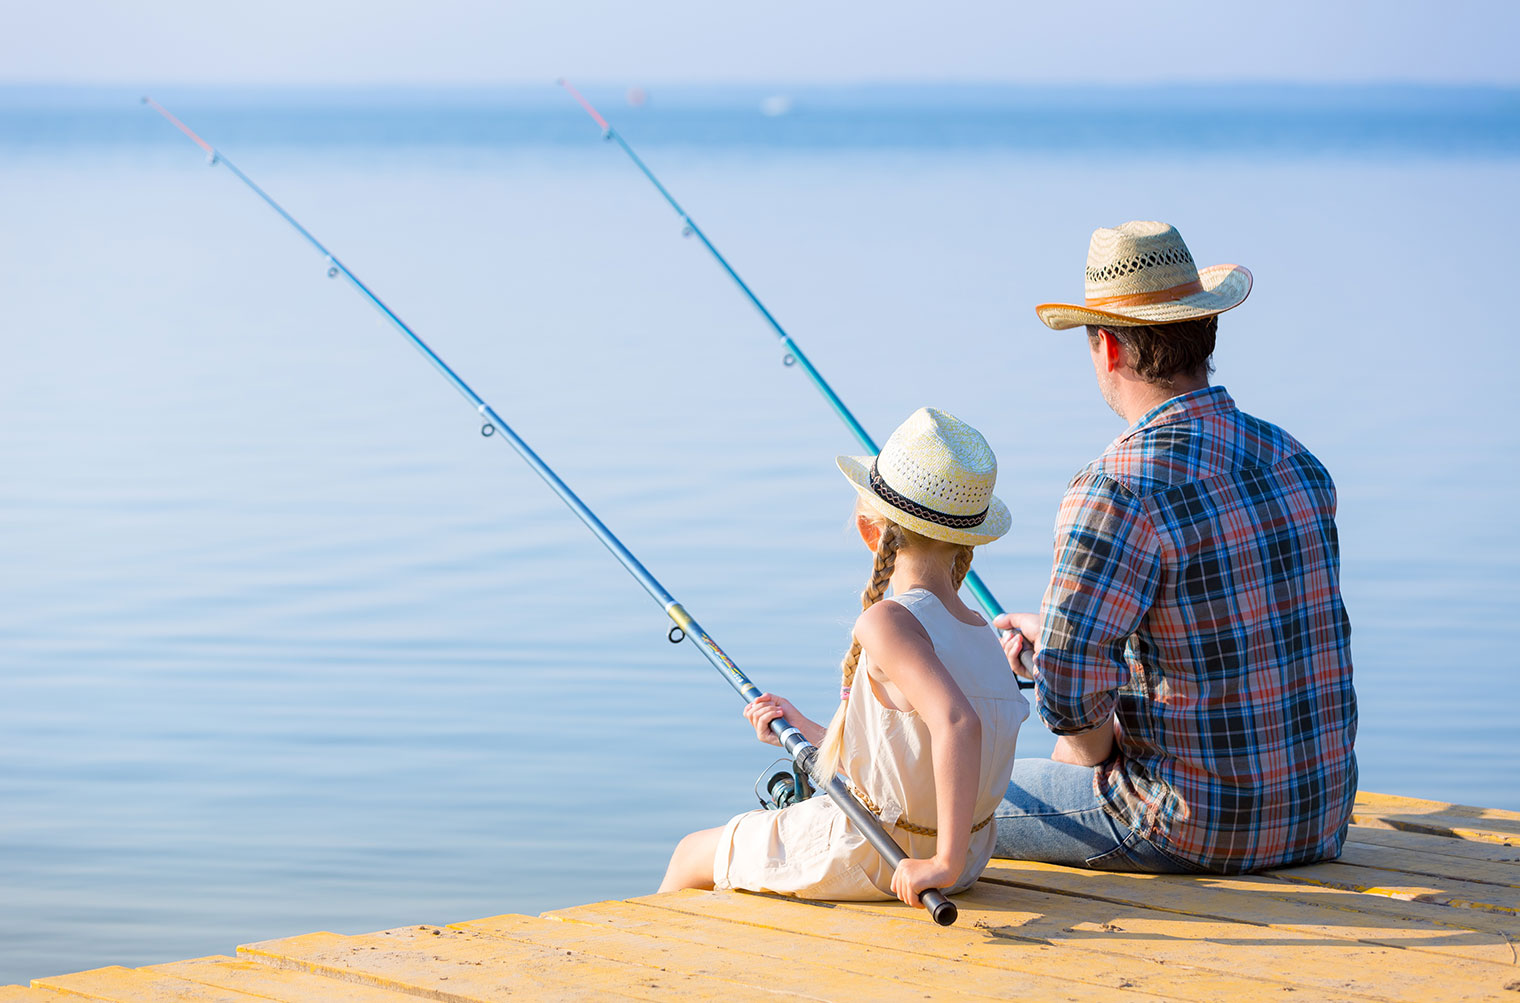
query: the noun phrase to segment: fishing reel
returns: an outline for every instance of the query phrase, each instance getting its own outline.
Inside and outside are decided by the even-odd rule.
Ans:
[[[755,792],[763,808],[777,810],[811,798],[815,792],[809,778],[791,759],[778,759],[760,775],[755,784]]]

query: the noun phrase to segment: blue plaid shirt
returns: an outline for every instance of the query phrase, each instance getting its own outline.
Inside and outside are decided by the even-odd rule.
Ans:
[[[1350,625],[1340,598],[1334,483],[1318,460],[1281,428],[1239,412],[1223,387],[1210,387],[1171,399],[1139,420],[1071,481],[1058,513],[1053,578],[1043,601],[1037,695],[1041,716],[1056,735],[1086,732],[1117,716],[1116,754],[1095,771],[1095,790],[1113,815],[1175,855],[1216,872],[1240,872],[1334,857],[1340,853],[1358,776],[1353,749],[1357,719],[1349,644]]]

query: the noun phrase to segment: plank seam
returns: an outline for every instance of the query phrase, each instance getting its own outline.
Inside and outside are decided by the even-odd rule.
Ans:
[[[645,965],[655,970],[668,973],[674,972],[686,975],[693,975],[751,989],[815,1000],[819,1003],[834,1003],[829,997],[815,997],[797,990],[777,990],[770,987],[739,980],[732,977],[709,971],[694,973],[671,968],[664,965]],[[504,931],[500,932],[480,929],[469,925],[472,921],[461,924],[451,924],[450,928],[492,938],[537,946],[533,941]],[[623,960],[600,953],[585,946],[581,946],[575,949],[586,956],[613,962],[619,962]],[[577,923],[596,929],[600,929],[594,924]],[[642,937],[642,934],[628,934],[629,936]],[[538,917],[546,920],[550,917]],[[569,950],[567,947],[558,950]],[[555,918],[559,922],[566,922]]]
[[[1241,924],[1281,930],[1294,930],[1291,926],[1226,917],[1204,912],[1191,912],[1154,904],[1142,904],[1127,900],[1090,893],[1081,893],[1008,879],[983,877],[982,880],[1009,887],[1086,899],[1134,908],[1144,908],[1184,916],[1194,916],[1220,922]],[[1431,919],[1424,922],[1478,936],[1493,936],[1510,949],[1513,964],[1520,963],[1513,940],[1501,931],[1484,931],[1461,925]],[[1327,932],[1320,935],[1336,940],[1431,954],[1444,957],[1443,952],[1388,941],[1338,935]],[[1357,910],[1328,903],[1305,903],[1287,899],[1293,903],[1365,916]],[[1473,962],[1484,963],[1482,958],[1469,958]]]
[[[1099,949],[1066,942],[1057,943],[1041,937],[1021,936],[979,919],[974,927],[988,936],[1011,941],[1079,952],[1121,963],[1127,958],[1109,954]],[[713,917],[650,901],[629,901],[632,905],[720,922],[766,929],[778,929],[764,923],[728,917]],[[1324,987],[1265,976],[1253,976],[1254,980],[1264,985],[1276,985],[1288,990],[1310,994],[1325,992]],[[1050,976],[1054,973],[1042,968],[987,965],[968,957],[954,959],[954,963],[972,965],[991,971],[1015,971],[1029,974]],[[1183,962],[1167,961],[1164,965],[1177,971],[1202,973],[1214,976],[1235,977],[1237,973],[1207,966]],[[1116,988],[1106,983],[1061,975],[1057,977],[1076,984],[1110,990]],[[1374,1001],[1385,1001],[1387,997],[1338,988],[1337,992],[1345,996]],[[941,961],[951,961],[943,956],[904,948],[895,947],[890,949],[906,954]],[[852,946],[860,942],[839,936],[815,932],[809,935]],[[894,922],[905,923],[912,922],[910,918],[899,919],[872,912],[870,915]],[[1277,929],[1267,924],[1251,924],[1236,920],[1222,920],[1226,923]],[[1214,996],[1201,996],[1198,1003],[1214,1003]],[[1172,990],[1172,999],[1185,999]],[[819,904],[795,899],[800,904]],[[832,903],[822,903],[826,907],[833,907]],[[1148,906],[1138,906],[1142,909],[1153,908]]]
[[[1371,863],[1358,863],[1353,866],[1395,874],[1405,874],[1414,877],[1435,879],[1449,881],[1457,880],[1473,884],[1481,884],[1501,888],[1520,888],[1520,884],[1474,876],[1461,876],[1433,871],[1416,870],[1409,867],[1387,867]],[[1263,876],[1276,876],[1274,872],[1263,872]],[[1460,860],[1468,858],[1452,857],[1449,859]],[[1517,879],[1520,879],[1520,870],[1517,870]],[[1365,846],[1371,846],[1375,844],[1359,844]],[[1289,878],[1283,880],[1299,880]]]
[[[1462,842],[1480,842],[1510,847],[1520,845],[1520,835],[1490,830],[1416,822],[1400,819],[1358,817],[1353,815],[1352,821],[1359,825],[1449,838]]]
[[[298,971],[331,979],[335,981],[352,983],[403,993],[421,998],[435,1000],[441,1003],[478,1003],[477,999],[440,990],[434,990],[385,982],[380,978],[360,971],[344,970],[262,952],[240,945],[237,950],[238,958],[246,958],[275,969]]]
[[[1470,855],[1479,848],[1472,844],[1477,843],[1482,847],[1499,847],[1502,845],[1477,841],[1450,840],[1452,848],[1463,847],[1468,849],[1467,853],[1446,852],[1445,848],[1433,848],[1425,847],[1415,848],[1376,841],[1376,834],[1400,833],[1405,831],[1389,828],[1361,826],[1359,834],[1348,839],[1346,845],[1371,850],[1395,849],[1455,861],[1474,861],[1504,865],[1520,865],[1520,856],[1496,858]],[[1408,833],[1417,836],[1429,836],[1424,833]],[[1519,851],[1520,847],[1507,847]]]
[[[1274,879],[1289,885],[1307,885],[1375,896],[1400,901],[1417,902],[1451,908],[1469,908],[1514,915],[1520,914],[1519,908],[1469,900],[1453,896],[1444,900],[1435,896],[1445,895],[1445,892],[1401,892],[1392,887],[1372,886],[1362,886],[1350,881],[1338,881],[1308,877],[1265,873],[1260,876]],[[1502,884],[1475,881],[1497,887],[1511,887]],[[1443,875],[1424,875],[1440,879]],[[1401,871],[1392,873],[1410,873]]]
[[[252,988],[241,988],[220,982],[210,981],[204,975],[176,973],[165,977],[170,977],[213,989],[219,992],[230,992],[246,994],[257,999],[279,1000],[283,997],[269,995],[262,991],[256,991]],[[259,958],[247,956],[240,958],[186,959],[190,961],[210,960],[215,962],[243,960],[257,961],[262,967],[277,971],[289,971],[337,982],[350,982],[354,984],[364,984],[354,980],[344,979],[292,967],[272,965]],[[366,985],[366,988],[374,988],[398,996],[419,996],[398,986],[388,985],[380,986]],[[163,966],[149,966],[154,969]]]
[[[443,1003],[480,1003],[480,996],[462,996],[448,991],[381,981],[379,977],[356,971],[317,967],[321,964],[256,951],[240,945],[238,955],[273,967],[307,972],[334,979],[402,993]],[[828,999],[788,990],[778,990],[763,986],[755,986],[714,975],[675,971],[661,966],[617,959],[609,959],[583,951],[579,953],[623,968],[630,972],[645,972],[669,977],[710,980],[766,993],[780,999],[798,999],[811,1000],[815,1003],[834,1003]],[[526,987],[513,995],[530,996],[533,987]]]
[[[1046,978],[1113,991],[1116,987],[1109,984],[1033,968],[1003,968],[981,964],[969,958],[950,959],[943,956],[872,943],[867,946],[884,954],[895,954],[910,958],[922,958],[948,965],[972,965],[992,971],[1014,971],[1040,978]],[[751,926],[779,933],[786,932],[761,924],[732,920],[722,917],[706,917],[680,910],[652,906],[645,903],[626,903],[642,908],[650,908],[712,923],[739,926]],[[594,929],[605,929],[609,927],[590,920],[573,917],[540,917],[571,925],[584,926]],[[748,944],[744,952],[758,958],[785,963],[789,960],[781,954],[770,953]],[[807,936],[839,944],[858,945],[859,942],[809,931]],[[990,999],[1006,998],[961,988],[956,990],[964,995]],[[838,969],[856,976],[879,978],[875,973],[851,968]],[[686,945],[702,946],[700,941],[671,937]],[[624,930],[620,931],[635,936],[646,936]],[[888,976],[889,981],[902,981],[894,976]],[[1152,996],[1156,994],[1147,990],[1138,990]],[[989,928],[985,931],[992,935],[999,935]],[[1199,1003],[1209,1003],[1205,998],[1200,998]],[[1010,938],[1027,941],[1034,938]],[[914,985],[921,983],[903,983]]]

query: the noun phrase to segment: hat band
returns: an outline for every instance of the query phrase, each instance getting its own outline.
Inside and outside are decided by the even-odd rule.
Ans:
[[[1149,305],[1177,300],[1193,294],[1205,292],[1200,280],[1195,280],[1157,291],[1104,297],[1088,297],[1085,301],[1086,307],[1139,306]]]
[[[968,529],[980,526],[986,518],[990,509],[984,508],[980,513],[962,516],[945,513],[927,507],[904,496],[895,490],[882,479],[878,471],[877,462],[873,460],[869,480],[872,491],[885,502],[911,515],[948,528]]]

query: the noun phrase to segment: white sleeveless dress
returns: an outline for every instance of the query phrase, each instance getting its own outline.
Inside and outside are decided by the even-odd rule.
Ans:
[[[820,795],[781,810],[758,810],[736,816],[723,829],[714,858],[714,886],[841,901],[893,898],[890,888],[893,871],[828,796]],[[840,769],[876,806],[885,829],[912,859],[933,857],[937,838],[907,831],[896,824],[901,819],[933,830],[938,822],[930,733],[917,714],[884,707],[867,678],[884,681],[886,677],[862,654],[846,713]],[[915,589],[889,598],[911,611],[930,637],[936,653],[981,719],[982,747],[973,825],[991,816],[1005,794],[1012,767],[1018,730],[1030,711],[991,626],[973,626],[956,619],[929,590]],[[994,846],[996,825],[989,824],[972,834],[961,876],[946,892],[961,891],[973,884],[986,866]]]

